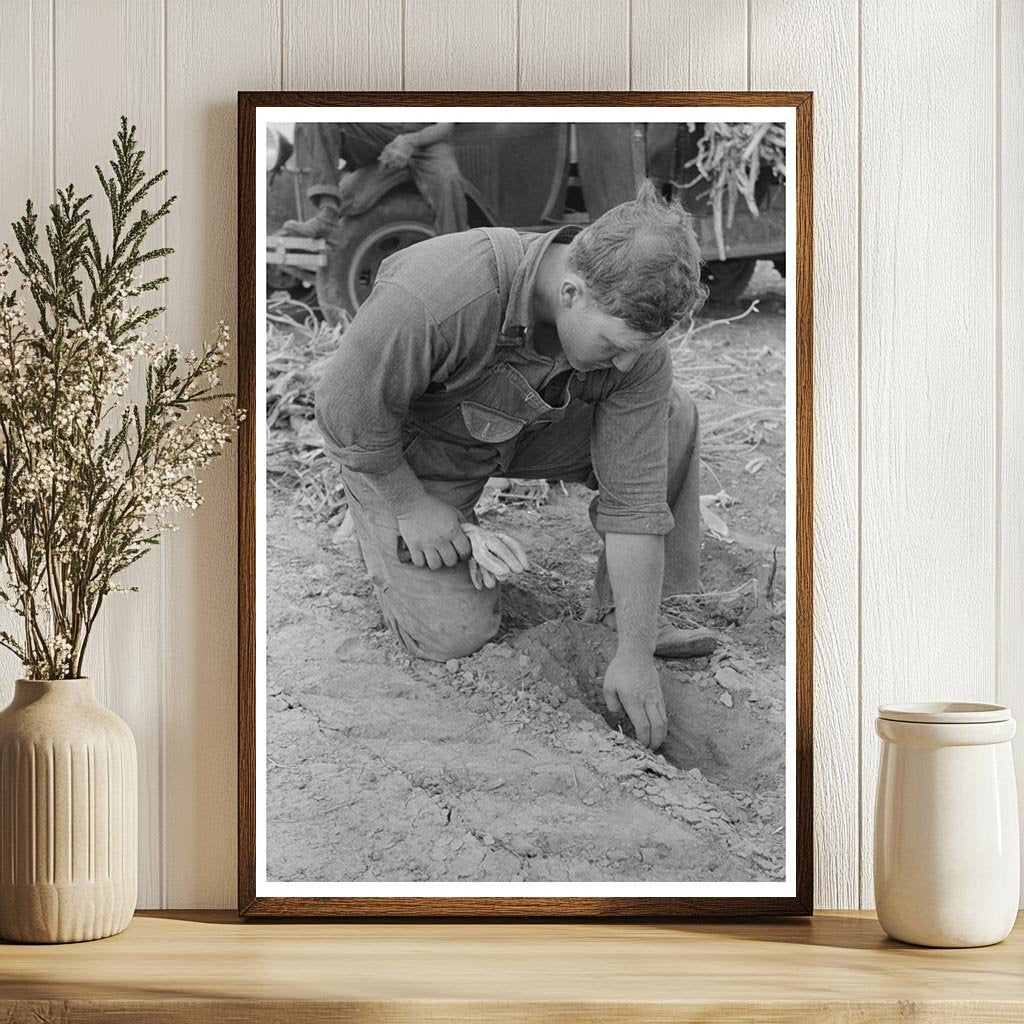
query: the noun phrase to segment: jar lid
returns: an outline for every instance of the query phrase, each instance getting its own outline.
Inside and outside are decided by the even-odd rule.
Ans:
[[[938,724],[964,724],[1008,721],[1012,717],[1008,706],[986,703],[954,702],[926,702],[919,703],[884,705],[878,707],[878,718],[893,721]]]

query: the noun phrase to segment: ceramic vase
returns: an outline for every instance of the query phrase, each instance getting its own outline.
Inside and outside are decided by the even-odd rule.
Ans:
[[[893,939],[929,947],[968,947],[989,945],[1004,940],[1014,925],[1019,903],[1019,847],[1018,810],[1011,742],[1017,728],[1008,708],[994,704],[932,703],[880,706],[876,727],[882,746],[875,814],[874,859],[874,892],[879,924]]]
[[[100,938],[122,931],[130,922],[137,899],[137,760],[133,734],[121,719],[96,701],[91,679],[17,680],[12,703],[0,713],[0,938],[33,943],[75,942]]]

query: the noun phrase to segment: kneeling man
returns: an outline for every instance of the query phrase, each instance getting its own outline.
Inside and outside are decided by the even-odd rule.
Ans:
[[[692,654],[707,638],[673,628],[659,618],[660,598],[699,590],[700,543],[698,422],[694,402],[673,380],[671,355],[664,334],[703,302],[698,245],[686,211],[645,182],[635,200],[616,206],[587,227],[571,226],[540,234],[487,227],[438,237],[400,251],[383,262],[371,294],[348,327],[316,391],[316,415],[330,452],[339,460],[363,557],[386,621],[412,654],[439,662],[472,654],[496,634],[500,617],[500,588],[477,588],[470,574],[471,543],[463,530],[489,476],[586,482],[597,491],[589,517],[604,541],[587,618],[618,629],[618,651],[605,672],[604,693],[612,711],[626,710],[641,741],[657,749],[666,736],[665,708],[654,657]]]

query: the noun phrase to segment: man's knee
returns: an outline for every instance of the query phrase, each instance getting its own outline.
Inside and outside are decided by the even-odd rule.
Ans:
[[[471,593],[456,600],[431,602],[423,601],[405,607],[393,601],[383,600],[388,623],[410,653],[423,659],[440,662],[466,657],[476,652],[497,634],[500,624],[500,604],[497,589]]]

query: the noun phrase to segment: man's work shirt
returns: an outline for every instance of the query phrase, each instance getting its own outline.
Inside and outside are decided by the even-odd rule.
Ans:
[[[348,471],[371,475],[394,471],[404,459],[421,479],[479,480],[481,488],[489,475],[506,475],[517,445],[565,416],[570,403],[585,402],[593,408],[589,455],[599,487],[595,527],[601,532],[666,535],[675,525],[667,504],[667,418],[672,379],[672,358],[664,338],[624,373],[612,368],[585,372],[573,370],[561,353],[549,358],[534,349],[532,305],[537,268],[549,245],[568,242],[579,229],[572,227],[535,235],[507,228],[477,229],[427,240],[396,253],[382,263],[373,290],[345,332],[316,392],[316,415],[329,450]]]

